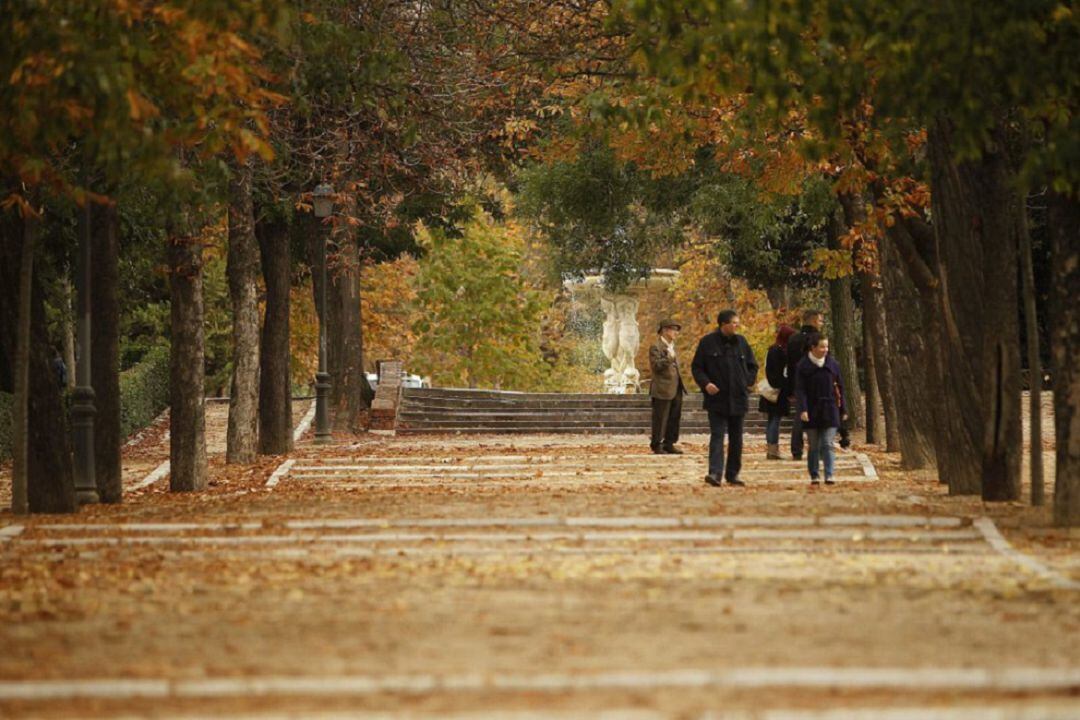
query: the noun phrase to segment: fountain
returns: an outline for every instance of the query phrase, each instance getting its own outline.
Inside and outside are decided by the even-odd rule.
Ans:
[[[679,274],[678,270],[664,269],[652,269],[648,278],[633,282],[619,293],[613,293],[604,288],[602,275],[588,275],[581,279],[566,280],[564,286],[573,293],[580,288],[594,288],[600,290],[600,306],[604,314],[603,331],[601,346],[604,356],[611,365],[603,371],[605,393],[616,394],[636,393],[641,391],[640,372],[635,366],[635,358],[640,345],[640,331],[637,317],[640,295],[646,288],[670,284]]]

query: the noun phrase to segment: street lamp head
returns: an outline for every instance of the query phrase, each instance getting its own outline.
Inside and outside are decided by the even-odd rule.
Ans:
[[[333,212],[333,189],[329,184],[321,183],[313,190],[313,204],[315,217],[320,218],[326,218],[331,216]]]

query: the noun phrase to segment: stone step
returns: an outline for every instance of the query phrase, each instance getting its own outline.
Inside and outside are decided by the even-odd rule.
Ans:
[[[401,432],[512,433],[565,433],[572,432],[623,433],[627,434],[649,432],[651,416],[651,399],[646,395],[620,395],[573,393],[527,393],[468,389],[425,388],[403,390],[396,424]],[[693,394],[685,398],[681,425],[684,432],[708,432],[708,416],[702,408],[700,394]],[[759,434],[764,431],[766,417],[756,411],[757,396],[751,398],[751,413],[747,416],[745,426],[748,433]],[[790,429],[790,419],[785,419],[782,429]]]
[[[625,395],[598,393],[532,393],[509,391],[436,388],[406,388],[402,390],[403,400],[443,401],[448,400],[454,403],[491,401],[516,404],[536,402],[607,404],[649,405],[650,399],[649,394],[629,394]],[[691,392],[686,397],[685,402],[701,402],[701,392]],[[751,403],[757,403],[758,396],[753,393],[750,397]]]
[[[497,409],[447,408],[432,409],[431,408],[407,406],[400,410],[399,418],[425,417],[430,418],[463,418],[520,419],[557,419],[638,420],[649,421],[651,413],[648,409],[614,410],[587,408],[571,411],[560,409],[508,408]],[[692,410],[684,409],[680,416],[685,420],[696,420],[707,423],[707,414],[702,410]],[[746,424],[764,424],[767,418],[759,413],[750,413],[745,418]],[[790,419],[784,418],[781,424],[790,424]]]

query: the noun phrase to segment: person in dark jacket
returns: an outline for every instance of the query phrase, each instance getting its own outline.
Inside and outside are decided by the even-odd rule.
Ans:
[[[823,335],[815,335],[810,338],[808,355],[800,361],[796,371],[796,387],[797,409],[808,436],[808,467],[811,484],[819,484],[820,460],[824,458],[825,484],[834,484],[835,451],[833,445],[838,429],[846,418],[846,406],[843,381],[839,364],[828,354],[829,340]]]
[[[735,310],[725,310],[718,314],[719,329],[705,336],[699,341],[691,366],[693,377],[703,393],[703,405],[709,415],[710,433],[708,472],[704,482],[719,487],[724,478],[730,485],[740,486],[745,485],[739,478],[743,440],[744,419],[749,407],[749,393],[756,380],[758,365],[748,341],[738,333],[739,318]],[[724,456],[724,437],[726,433],[729,441],[726,464]]]
[[[779,391],[776,401],[772,402],[763,395],[760,396],[759,410],[767,415],[766,433],[767,449],[767,459],[781,459],[779,447],[779,438],[781,418],[787,415],[790,409],[790,396],[794,393],[789,387],[789,374],[787,364],[787,346],[789,338],[797,332],[793,328],[785,324],[780,326],[774,345],[768,350],[765,365],[765,374],[769,385]]]
[[[794,404],[796,400],[794,379],[798,365],[808,352],[808,340],[813,335],[821,333],[824,326],[824,313],[817,309],[809,309],[803,313],[803,324],[799,331],[790,337],[786,347],[787,355],[789,386],[789,402]],[[802,423],[798,412],[793,419],[791,442],[791,451],[793,459],[801,461],[804,447]]]

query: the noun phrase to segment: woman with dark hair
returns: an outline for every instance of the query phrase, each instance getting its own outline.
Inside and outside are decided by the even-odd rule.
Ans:
[[[824,458],[826,485],[834,484],[835,451],[833,445],[839,426],[847,417],[843,382],[839,364],[828,355],[829,341],[825,334],[812,335],[808,342],[809,353],[797,365],[795,381],[797,410],[808,435],[808,468],[812,486],[819,483],[819,462]]]
[[[795,329],[785,324],[780,326],[774,345],[770,347],[766,355],[765,374],[769,388],[763,388],[759,384],[759,410],[767,415],[766,431],[767,451],[767,459],[782,460],[779,449],[779,439],[781,418],[787,416],[790,409],[790,396],[794,393],[793,384],[787,376],[787,344],[790,337],[796,333]],[[772,398],[766,397],[766,393],[772,395],[772,391],[776,391]]]

